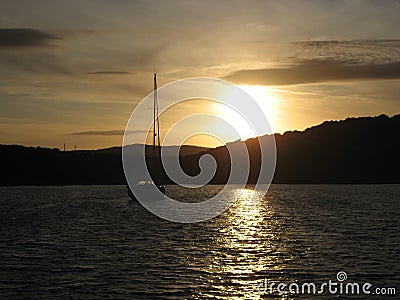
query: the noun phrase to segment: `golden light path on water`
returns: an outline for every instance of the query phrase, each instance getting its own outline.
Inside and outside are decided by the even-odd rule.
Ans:
[[[263,298],[263,294],[258,292],[257,287],[266,275],[266,272],[279,272],[282,266],[278,253],[285,250],[277,248],[277,241],[279,238],[277,231],[280,225],[273,216],[273,211],[267,202],[269,199],[265,198],[261,201],[252,201],[252,196],[258,196],[254,190],[249,188],[235,190],[232,196],[236,198],[236,203],[228,210],[220,224],[219,230],[222,234],[220,238],[216,241],[217,247],[221,252],[213,256],[209,262],[208,267],[209,274],[225,274],[221,276],[217,275],[210,283],[224,294],[229,296],[230,299],[259,299]],[[229,284],[223,280],[226,275],[229,279]],[[240,290],[240,295],[235,293]]]

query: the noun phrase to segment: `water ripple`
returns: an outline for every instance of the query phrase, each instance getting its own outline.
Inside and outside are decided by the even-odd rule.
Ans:
[[[133,299],[254,299],[264,297],[255,288],[262,280],[298,282],[314,281],[319,282],[335,279],[337,271],[344,270],[353,281],[369,281],[382,286],[399,286],[400,270],[396,259],[398,255],[400,215],[400,185],[343,186],[339,185],[277,185],[272,187],[263,200],[252,206],[248,200],[252,190],[239,190],[232,196],[237,198],[236,204],[220,216],[209,221],[196,224],[178,224],[167,222],[151,214],[136,202],[129,201],[125,187],[118,186],[60,187],[15,187],[1,188],[0,209],[0,298],[11,299],[23,298],[40,299],[64,298],[69,299],[95,299],[110,298]],[[184,202],[186,197],[198,200],[214,195],[220,187],[212,186],[190,192],[170,185],[167,190],[170,196]]]

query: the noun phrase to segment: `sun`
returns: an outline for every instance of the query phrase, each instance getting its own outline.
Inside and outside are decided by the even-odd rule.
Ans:
[[[239,85],[238,86],[252,97],[258,104],[264,113],[267,117],[270,123],[273,119],[276,113],[276,104],[278,101],[277,97],[274,94],[274,89],[264,86]]]
[[[257,136],[256,132],[252,126],[251,120],[247,120],[242,114],[233,108],[227,105],[220,103],[215,103],[213,109],[219,117],[232,126],[240,137],[241,140],[245,140]],[[275,113],[274,108],[275,110],[274,104],[278,101],[273,94],[272,90],[264,86],[238,85],[244,91],[251,97],[252,97],[267,118],[270,126],[271,127],[269,131],[263,132],[263,134],[267,134],[272,133],[273,122],[272,122]],[[236,97],[238,96],[233,92],[228,96],[232,97]]]

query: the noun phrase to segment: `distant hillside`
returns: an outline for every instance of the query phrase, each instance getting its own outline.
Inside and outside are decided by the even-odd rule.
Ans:
[[[210,150],[210,148],[196,146],[190,145],[184,145],[180,146],[164,146],[163,149],[167,156],[172,156],[178,149],[181,156],[185,156],[189,155],[198,154]],[[95,150],[91,150],[97,153],[104,154],[116,154],[121,155],[122,147],[112,147],[110,148],[101,149]],[[125,147],[129,148],[131,154],[135,154],[140,155],[143,145],[139,144],[133,144]],[[148,145],[146,147],[146,151],[150,155],[152,155],[152,146]],[[89,151],[87,150],[79,150],[80,152],[85,151]]]
[[[302,131],[287,132],[282,135],[274,134],[277,150],[277,164],[274,179],[274,183],[400,183],[400,115],[389,117],[385,115],[374,117],[350,118],[343,121],[329,121]],[[254,184],[257,180],[259,169],[259,144],[257,139],[250,139],[245,142],[250,154],[251,168],[249,181]],[[225,148],[209,150],[223,166],[230,161]],[[215,180],[221,182],[225,181],[229,176],[227,168],[219,168]],[[267,139],[272,137],[267,135],[259,139]],[[239,141],[235,143],[243,143]]]
[[[274,135],[277,147],[277,166],[274,179],[274,183],[400,183],[400,141],[399,137],[400,127],[400,114],[392,117],[381,115],[376,117],[349,118],[343,121],[329,121],[301,132],[297,131]],[[125,184],[121,160],[121,147],[116,147],[107,149],[72,151],[63,152],[58,149],[27,147],[15,145],[0,145],[0,185],[56,185],[79,184]],[[230,164],[229,155],[225,146],[212,149],[190,146],[184,146],[181,150],[181,161],[183,169],[189,174],[193,175],[199,173],[198,160],[202,153],[208,153],[214,156],[218,164],[217,172],[211,183],[224,183],[229,176]],[[259,146],[257,138],[244,142],[238,141],[233,143],[245,143],[250,153],[251,170],[248,183],[257,182],[259,166]],[[259,139],[267,139],[272,137],[267,135]]]
[[[93,150],[61,151],[57,148],[52,149],[39,147],[28,147],[17,145],[0,145],[0,185],[63,185],[96,184],[124,184],[125,180],[122,168],[121,155],[121,147],[114,147],[105,149]],[[180,155],[188,155],[197,154],[209,150],[209,148],[185,145],[180,148]],[[139,155],[140,145],[129,145],[133,152]],[[165,148],[167,155],[177,148],[180,146],[166,146]],[[146,150],[152,154],[151,146]]]
[[[308,129],[303,132],[288,132],[282,135],[275,135],[277,146],[279,150],[275,180],[279,182],[318,183],[400,183],[400,114],[389,118],[386,114],[375,117],[349,118],[343,121],[329,121]]]

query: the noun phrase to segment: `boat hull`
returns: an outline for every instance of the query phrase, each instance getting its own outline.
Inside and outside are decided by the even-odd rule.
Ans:
[[[129,197],[133,200],[138,200],[136,195],[141,195],[139,196],[144,198],[142,199],[150,199],[160,195],[157,193],[156,195],[154,188],[156,187],[164,196],[165,194],[165,186],[163,185],[147,184],[137,184],[133,186],[132,185],[132,189],[128,186],[127,185],[128,193]]]

